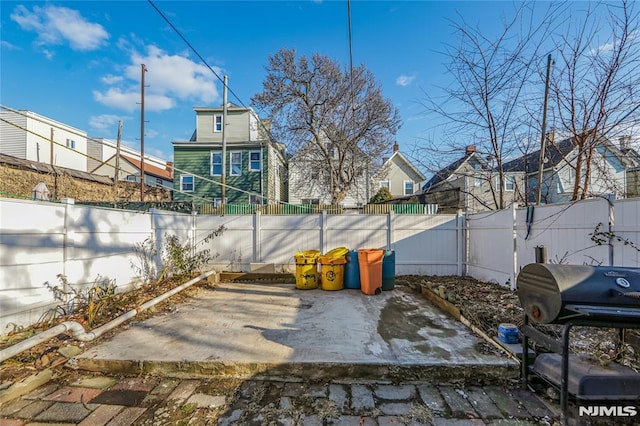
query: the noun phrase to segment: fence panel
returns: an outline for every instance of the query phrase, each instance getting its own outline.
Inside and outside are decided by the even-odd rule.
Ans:
[[[69,207],[67,222],[68,235],[67,239],[68,245],[66,257],[66,269],[65,273],[70,283],[74,284],[79,290],[94,283],[98,278],[102,279],[113,280],[118,287],[122,288],[129,285],[136,276],[132,266],[137,261],[134,249],[138,243],[142,242],[151,236],[151,217],[150,213],[117,210],[74,205]]]
[[[195,240],[197,249],[208,248],[213,255],[218,254],[212,263],[212,267],[219,270],[238,271],[243,270],[242,265],[257,261],[253,257],[253,251],[254,240],[253,229],[254,215],[236,215],[214,216],[199,215],[195,217],[196,222],[196,233]],[[224,224],[225,230],[221,235],[210,240],[206,244],[204,241],[207,236]]]
[[[43,283],[57,284],[56,274],[64,271],[65,205],[14,199],[0,199],[0,335],[12,330],[5,328],[10,321],[18,325],[34,323],[54,299]]]
[[[620,239],[614,239],[614,264],[632,267],[640,267],[640,209],[639,207],[640,199],[635,199],[619,200],[614,203],[614,208],[615,220],[613,228],[614,235]]]
[[[609,208],[608,202],[603,199],[592,199],[574,203],[566,203],[534,207],[533,220],[529,231],[527,230],[526,217],[527,209],[519,209],[516,217],[518,271],[527,264],[535,262],[535,246],[545,246],[547,253],[547,262],[552,263],[603,265],[609,265],[609,249],[607,245],[596,245],[589,234],[593,233],[599,223],[604,224],[602,230],[606,231],[608,226]]]
[[[396,251],[396,274],[400,275],[407,274],[432,275],[457,275],[462,266],[462,235],[461,231],[462,221],[458,221],[458,216],[454,215],[405,216],[401,215],[393,215],[391,221],[391,248]]]
[[[326,240],[320,249],[325,252],[337,247],[345,247],[351,250],[366,248],[386,248],[388,243],[387,238],[387,215],[327,215],[326,234]]]
[[[468,274],[480,280],[498,283],[502,285],[510,285],[513,278],[514,247],[513,242],[513,210],[504,210],[470,215],[467,219],[469,230],[468,238],[467,267]]]

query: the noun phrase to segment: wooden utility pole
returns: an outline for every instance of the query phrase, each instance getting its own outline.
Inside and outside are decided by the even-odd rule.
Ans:
[[[223,209],[226,202],[226,135],[227,107],[227,96],[228,76],[225,75],[223,81],[224,86],[223,89],[223,107],[222,130],[222,169],[221,180],[222,188],[221,195],[222,193],[221,204],[223,205]]]
[[[546,78],[544,99],[543,108],[542,133],[540,154],[538,170],[538,182],[537,189],[536,206],[541,204],[543,172],[547,137],[546,133],[547,121],[547,110],[549,93],[550,79],[550,74],[552,63],[552,57],[549,53],[547,63]]]
[[[120,156],[121,138],[122,124],[122,120],[119,120],[118,125],[117,137],[116,150],[115,164],[114,181],[114,202],[116,202],[118,198],[118,186],[120,167]]]
[[[141,137],[140,135],[141,143],[140,180],[140,201],[144,203],[144,187],[145,183],[144,160],[144,125],[145,121],[144,116],[144,101],[145,79],[145,73],[147,70],[145,64],[141,64],[141,131]]]
[[[54,130],[52,127],[50,130],[50,165],[53,166],[54,166]]]

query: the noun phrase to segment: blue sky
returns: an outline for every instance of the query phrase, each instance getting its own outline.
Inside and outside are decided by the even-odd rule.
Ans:
[[[123,141],[128,146],[139,147],[140,123],[140,64],[147,64],[145,152],[169,160],[172,156],[172,141],[187,140],[196,128],[194,107],[222,105],[222,83],[198,58],[147,1],[31,1],[15,2],[3,0],[1,10],[1,104],[12,108],[29,110],[86,131],[92,137],[116,138],[118,120],[123,120]],[[251,96],[261,91],[268,57],[282,48],[294,48],[306,56],[316,52],[327,55],[346,67],[349,63],[347,5],[346,1],[198,1],[192,2],[156,1],[157,6],[219,76],[228,75],[232,102],[249,105]],[[408,151],[431,133],[433,125],[420,103],[425,92],[434,93],[449,81],[444,68],[443,44],[453,42],[450,21],[463,18],[471,25],[480,25],[488,30],[500,26],[501,15],[514,9],[511,2],[402,1],[396,2],[355,0],[351,2],[354,64],[364,63],[374,74],[383,91],[399,110],[403,124],[396,138],[402,150]]]

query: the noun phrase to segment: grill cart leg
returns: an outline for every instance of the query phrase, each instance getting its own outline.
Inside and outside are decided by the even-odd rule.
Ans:
[[[522,334],[522,354],[521,368],[522,388],[527,391],[528,385],[528,336],[525,331]],[[524,324],[523,331],[525,330],[527,325],[529,324],[528,316],[525,312],[523,322]]]
[[[560,397],[561,413],[561,420],[564,425],[567,421],[568,403],[568,379],[569,357],[569,335],[572,324],[569,322],[564,325],[562,333],[562,343],[563,347],[562,354],[561,377],[561,393]]]

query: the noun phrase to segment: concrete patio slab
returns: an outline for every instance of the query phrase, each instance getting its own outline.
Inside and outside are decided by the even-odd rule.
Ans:
[[[418,294],[399,288],[374,296],[368,296],[354,289],[330,292],[319,290],[299,290],[290,284],[258,284],[220,283],[215,290],[202,290],[196,298],[178,306],[175,311],[140,322],[135,322],[108,341],[93,347],[74,359],[79,368],[92,371],[135,372],[181,377],[217,376],[256,377],[351,378],[422,380],[426,379],[479,381],[514,378],[519,374],[517,364],[508,358],[478,350],[480,340],[461,324],[450,318]]]

